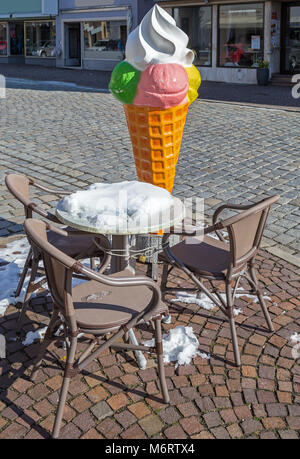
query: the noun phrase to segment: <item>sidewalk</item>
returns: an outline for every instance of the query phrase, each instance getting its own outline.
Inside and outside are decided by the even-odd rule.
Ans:
[[[241,352],[242,365],[239,369],[232,365],[233,354],[228,323],[223,314],[216,309],[209,311],[200,308],[194,304],[170,303],[172,323],[163,325],[165,331],[180,325],[192,327],[194,332],[199,338],[199,351],[212,355],[208,360],[198,356],[188,365],[179,365],[176,370],[174,363],[166,365],[166,373],[171,402],[167,407],[161,401],[155,359],[149,359],[146,371],[138,369],[133,353],[106,352],[92,363],[83,374],[78,375],[72,380],[61,432],[61,438],[180,439],[190,438],[225,439],[229,438],[300,439],[300,368],[292,355],[292,348],[295,344],[290,336],[300,332],[300,301],[296,298],[299,291],[299,269],[262,251],[258,258],[259,276],[263,284],[264,294],[271,298],[266,302],[275,328],[275,333],[268,334],[260,306],[248,297],[237,298],[235,306],[242,310],[236,318],[238,339]],[[39,370],[36,382],[32,383],[28,377],[29,367],[37,353],[39,343],[24,346],[20,341],[13,341],[18,310],[13,306],[9,306],[4,317],[0,317],[0,333],[5,333],[7,344],[7,360],[0,360],[0,439],[19,438],[48,438],[52,428],[62,376],[62,368],[49,352],[44,366]],[[41,296],[33,299],[24,328],[24,332],[44,327],[48,321],[48,316],[52,306],[49,298]],[[152,339],[151,325],[138,326],[137,338],[142,341]],[[187,287],[190,283],[175,270],[171,280],[176,287]],[[63,361],[64,351],[52,344],[51,350]]]
[[[300,99],[293,99],[290,87],[270,86],[263,86],[243,84],[238,84],[222,83],[203,81],[199,91],[199,98],[201,99],[243,104],[247,104],[265,106],[288,107],[300,110]],[[106,72],[56,68],[50,68],[42,66],[35,66],[11,64],[8,65],[0,63],[0,73],[7,78],[19,78],[31,80],[65,82],[88,87],[107,90],[111,72]],[[6,86],[11,87],[9,80]]]

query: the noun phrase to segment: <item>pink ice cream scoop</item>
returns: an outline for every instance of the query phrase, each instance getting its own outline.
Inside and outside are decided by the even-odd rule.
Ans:
[[[187,95],[189,88],[189,82],[187,73],[183,66],[175,63],[170,63],[168,64],[151,64],[146,70],[142,71],[136,95],[133,101],[134,106],[135,105],[156,107],[159,108],[167,108],[183,104],[188,101],[187,99]]]

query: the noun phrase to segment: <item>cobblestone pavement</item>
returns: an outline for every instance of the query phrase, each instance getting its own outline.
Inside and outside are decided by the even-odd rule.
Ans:
[[[299,112],[259,108],[201,101],[197,100],[189,109],[173,193],[180,197],[196,196],[205,198],[205,215],[209,218],[216,207],[225,201],[242,203],[253,202],[266,196],[277,193],[281,195],[279,203],[273,207],[265,234],[265,245],[274,248],[274,255],[279,245],[285,254],[298,255],[300,250],[299,172],[300,168],[299,149],[300,134],[299,127]],[[7,88],[7,99],[0,99],[1,120],[0,131],[0,236],[2,241],[22,231],[23,212],[21,207],[5,188],[4,177],[6,173],[17,172],[29,174],[46,184],[69,189],[83,188],[96,181],[110,181],[131,180],[136,178],[129,136],[122,107],[110,94],[75,90],[71,87],[23,85],[18,84],[15,88]],[[56,204],[56,195],[34,196],[45,207]]]
[[[259,276],[263,283],[264,290],[271,300],[267,302],[275,330],[272,334],[266,332],[264,319],[259,306],[247,297],[236,299],[236,306],[244,311],[236,317],[238,338],[242,358],[242,366],[238,369],[231,364],[233,357],[229,326],[222,313],[217,310],[207,311],[191,304],[171,303],[170,308],[172,323],[164,326],[165,331],[178,325],[191,326],[199,338],[199,347],[202,352],[211,353],[210,361],[197,356],[189,365],[176,367],[173,363],[165,366],[171,402],[168,406],[161,403],[155,360],[149,359],[146,371],[139,370],[132,354],[106,352],[89,366],[83,374],[77,376],[71,381],[61,434],[61,438],[149,438],[183,439],[188,438],[258,438],[299,439],[300,429],[300,364],[292,356],[292,348],[295,344],[290,339],[291,335],[300,332],[299,268],[263,251],[258,258]],[[62,380],[62,370],[53,357],[53,353],[62,359],[65,351],[53,345],[33,384],[28,377],[30,365],[37,352],[38,343],[25,347],[19,342],[9,340],[15,336],[17,308],[10,306],[0,321],[0,332],[5,334],[7,341],[7,360],[0,360],[0,438],[47,438],[52,428],[59,390]],[[42,327],[48,322],[48,313],[51,308],[50,301],[41,296],[32,300],[23,332]],[[141,340],[153,338],[153,331],[148,325],[138,327],[137,337]],[[191,285],[175,271],[171,282],[182,287]]]
[[[68,438],[258,438],[299,438],[300,424],[300,372],[298,362],[292,358],[290,336],[300,331],[299,268],[263,250],[259,259],[261,279],[271,300],[268,304],[275,327],[275,334],[267,334],[259,307],[248,298],[236,300],[236,306],[243,308],[243,313],[237,316],[239,342],[242,354],[242,366],[239,370],[231,365],[232,351],[228,326],[221,313],[200,310],[194,305],[171,304],[172,324],[164,325],[165,331],[179,324],[190,325],[199,337],[200,349],[213,355],[209,361],[198,357],[189,365],[175,368],[174,363],[166,366],[171,403],[168,407],[160,403],[155,362],[151,359],[145,372],[138,369],[132,355],[106,353],[91,365],[87,372],[73,379],[64,418],[63,437]],[[205,198],[205,216],[210,217],[215,207],[224,201],[251,202],[273,193],[282,195],[279,204],[274,206],[266,232],[265,244],[269,251],[281,245],[285,253],[294,255],[299,252],[300,213],[299,208],[299,114],[292,111],[261,109],[197,100],[189,111],[177,172],[174,194],[180,197],[198,196]],[[0,140],[0,235],[2,244],[22,232],[23,209],[8,193],[3,182],[6,172],[28,173],[45,184],[70,189],[83,188],[96,181],[115,181],[136,179],[129,137],[122,108],[109,94],[81,91],[56,86],[47,91],[45,86],[22,88],[19,84],[17,89],[8,88],[6,100],[0,100],[1,125]],[[0,438],[44,438],[50,434],[63,372],[50,354],[34,385],[28,378],[28,368],[37,351],[38,343],[25,348],[20,342],[13,341],[17,309],[11,305],[0,320],[0,332],[7,338],[7,360],[0,361]],[[23,332],[42,327],[47,322],[52,303],[39,296],[33,300]],[[46,208],[55,205],[57,196],[36,193],[33,198]],[[147,340],[153,336],[148,327],[139,329],[138,338]],[[184,287],[187,281],[175,273],[174,283]],[[54,346],[52,351],[63,358],[63,350]]]

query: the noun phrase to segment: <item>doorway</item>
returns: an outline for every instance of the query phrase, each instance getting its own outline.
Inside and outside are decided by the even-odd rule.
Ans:
[[[282,31],[282,44],[281,67],[281,73],[291,74],[300,73],[300,2],[296,3],[288,3],[282,5],[282,22],[283,26]]]
[[[81,67],[81,28],[80,23],[66,23],[65,26],[65,65],[72,67]]]
[[[9,25],[10,48],[10,55],[15,56],[24,56],[24,22],[10,22]]]

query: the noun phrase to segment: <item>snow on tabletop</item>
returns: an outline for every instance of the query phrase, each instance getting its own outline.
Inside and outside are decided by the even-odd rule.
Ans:
[[[65,212],[73,218],[92,227],[106,228],[128,229],[142,226],[146,228],[151,224],[151,227],[159,224],[161,217],[165,220],[168,217],[170,209],[176,201],[170,193],[166,190],[148,183],[133,181],[125,181],[123,182],[109,184],[103,183],[97,183],[93,184],[86,190],[80,190],[62,199],[59,204],[58,210]]]
[[[162,338],[163,344],[163,357],[164,363],[176,362],[175,367],[176,368],[180,365],[184,365],[190,363],[192,359],[198,355],[204,359],[210,359],[210,354],[203,353],[198,350],[199,346],[197,338],[193,332],[192,327],[177,326],[176,328],[169,330],[168,334],[164,334]],[[147,341],[143,342],[143,345],[152,347],[155,346],[155,340],[154,339]]]

